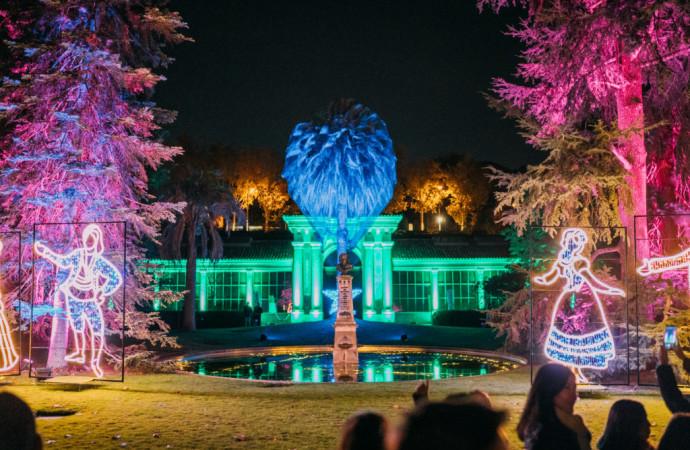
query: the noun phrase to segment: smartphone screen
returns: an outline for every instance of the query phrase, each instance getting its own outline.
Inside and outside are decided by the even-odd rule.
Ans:
[[[677,342],[677,327],[673,326],[667,326],[665,330],[664,339],[664,344],[666,349],[670,349],[676,346]]]

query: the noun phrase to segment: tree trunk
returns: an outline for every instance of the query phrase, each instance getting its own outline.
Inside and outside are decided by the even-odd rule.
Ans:
[[[420,211],[420,231],[424,231],[425,230],[424,215],[424,211]]]
[[[51,368],[59,368],[67,366],[65,359],[67,353],[68,335],[67,319],[64,313],[57,313],[52,315],[51,326],[51,331],[50,342],[47,360],[46,367]],[[53,307],[55,311],[65,311],[66,306],[62,294],[55,292],[53,299]]]
[[[249,220],[249,207],[246,208],[245,225],[245,231],[249,231],[249,225],[250,227]]]
[[[206,225],[208,223],[209,227],[214,227],[214,224],[210,221],[200,218],[199,223],[200,221],[200,235],[201,257],[203,259],[208,259],[208,237]]]
[[[196,241],[195,234],[196,214],[192,211],[191,220],[187,227],[187,239],[188,245],[186,269],[186,290],[188,291],[185,295],[183,309],[183,329],[187,331],[196,331],[195,316],[195,298],[196,276]]]
[[[649,256],[648,246],[647,220],[640,218],[635,223],[635,216],[647,216],[647,155],[644,137],[644,116],[642,90],[642,69],[638,59],[623,51],[620,58],[621,72],[624,78],[624,86],[616,92],[616,97],[618,124],[619,129],[627,134],[621,140],[622,146],[618,154],[627,162],[625,181],[631,192],[631,196],[629,200],[621,196],[619,204],[619,211],[622,224],[628,228],[628,247],[632,253],[636,249],[638,260]],[[637,234],[635,237],[635,225],[637,225]]]
[[[264,211],[264,228],[263,226],[264,232],[268,232],[269,230],[269,218],[268,214]]]

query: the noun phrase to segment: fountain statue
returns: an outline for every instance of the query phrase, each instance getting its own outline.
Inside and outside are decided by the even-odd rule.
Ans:
[[[337,246],[338,263],[338,310],[335,323],[334,350],[334,359],[344,370],[354,368],[354,375],[342,373],[338,380],[356,379],[357,361],[356,324],[354,320],[352,301],[352,265],[348,262],[347,251],[356,245],[391,199],[396,181],[396,160],[391,139],[386,125],[374,111],[352,100],[347,99],[332,102],[326,115],[312,121],[297,124],[289,139],[282,176],[287,181],[289,194],[309,221],[322,242],[335,242]]]
[[[357,325],[354,319],[352,295],[352,277],[349,273],[353,266],[349,263],[347,253],[342,253],[339,258],[337,282],[338,288],[338,311],[334,325],[333,367],[336,381],[355,381],[358,367],[358,355],[356,329]]]

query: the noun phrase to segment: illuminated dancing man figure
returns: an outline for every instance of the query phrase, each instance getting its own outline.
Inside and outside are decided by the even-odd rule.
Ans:
[[[0,296],[0,353],[1,357],[0,362],[0,372],[10,371],[18,362],[19,358],[13,342],[11,328],[5,314],[4,302]],[[0,243],[0,253],[3,249],[3,245],[1,240]]]
[[[91,354],[90,367],[98,378],[103,377],[100,361],[104,346],[105,327],[102,306],[107,296],[111,295],[122,285],[122,276],[114,265],[103,257],[104,248],[102,231],[97,224],[89,224],[82,232],[82,247],[64,255],[57,254],[40,242],[36,242],[34,251],[58,267],[56,296],[62,295],[67,313],[68,323],[73,333],[75,351],[65,357],[66,361],[83,364],[86,362],[86,329],[88,325],[90,333]]]
[[[547,335],[544,353],[549,359],[576,368],[580,382],[585,380],[581,368],[604,369],[608,366],[608,361],[615,357],[615,348],[613,339],[599,295],[625,296],[622,290],[605,284],[592,273],[589,260],[581,255],[587,240],[587,234],[580,228],[571,228],[564,231],[561,238],[561,248],[557,260],[547,273],[534,278],[534,282],[543,285],[550,285],[561,279],[566,280],[553,308],[550,328]],[[588,321],[583,320],[575,306],[584,301],[589,301],[595,304],[591,309]]]

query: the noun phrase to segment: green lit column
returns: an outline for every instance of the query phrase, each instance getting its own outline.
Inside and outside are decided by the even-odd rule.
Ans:
[[[377,242],[374,247],[374,305],[379,305],[383,303],[383,251],[381,242]]]
[[[250,270],[246,272],[246,302],[248,305],[253,307],[253,278],[254,272]]]
[[[477,288],[477,297],[478,309],[482,310],[486,309],[486,305],[484,285],[484,270],[477,270],[476,273],[478,290]]]
[[[383,313],[386,318],[392,318],[392,250],[393,242],[384,242],[383,245],[383,307]]]
[[[439,300],[438,277],[438,270],[434,268],[431,272],[431,279],[432,301],[432,312],[438,311],[439,307]]]
[[[321,243],[311,243],[311,250],[312,288],[312,300],[311,315],[316,319],[321,319],[322,317],[321,305],[322,295],[322,283],[323,271],[321,265]]]
[[[207,311],[207,273],[205,270],[200,272],[199,291],[199,311]]]
[[[364,316],[369,319],[374,313],[373,305],[374,301],[374,254],[373,249],[374,243],[368,242],[363,242],[364,250],[364,272],[363,276],[364,294]]]
[[[303,279],[302,271],[304,243],[299,242],[293,242],[293,247],[294,251],[293,256],[292,287],[292,311],[293,319],[297,320],[301,319],[301,314],[303,307],[302,303],[303,299],[302,286],[302,277]]]

